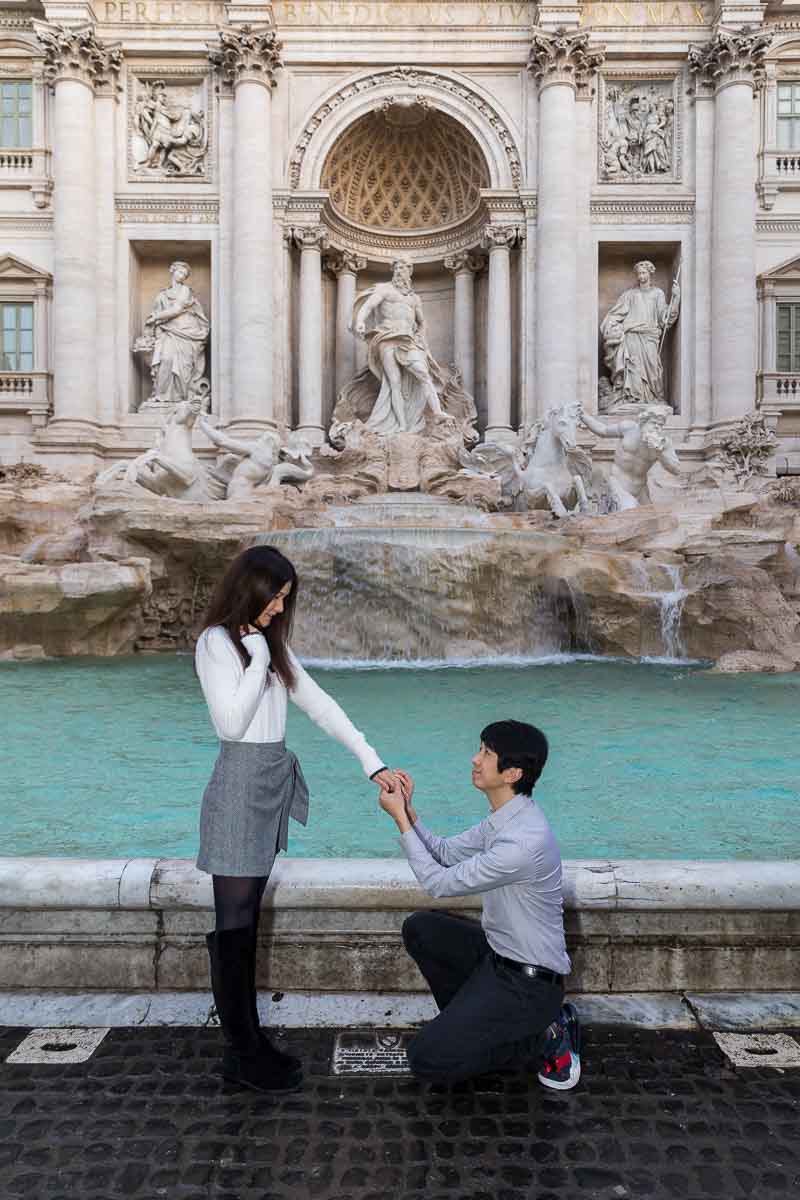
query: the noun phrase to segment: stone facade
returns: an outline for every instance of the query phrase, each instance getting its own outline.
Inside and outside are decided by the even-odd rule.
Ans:
[[[410,258],[426,315],[432,357],[454,364],[477,404],[479,432],[500,443],[566,400],[602,414],[611,391],[599,326],[643,259],[667,300],[678,277],[680,301],[658,344],[671,439],[686,462],[712,455],[734,423],[759,406],[784,453],[800,449],[800,27],[779,3],[549,3],[281,0],[273,5],[245,0],[47,0],[0,9],[0,302],[4,343],[0,364],[0,462],[35,460],[61,471],[97,469],[150,448],[160,420],[147,361],[133,347],[175,261],[190,267],[192,301],[210,322],[202,393],[210,424],[246,437],[289,427],[315,446],[324,441],[337,397],[367,361],[348,324],[354,295],[385,279],[398,255]],[[198,429],[196,445],[211,457],[213,443]]]

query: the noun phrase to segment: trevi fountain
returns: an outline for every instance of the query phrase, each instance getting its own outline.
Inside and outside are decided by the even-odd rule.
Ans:
[[[574,866],[567,907],[630,905],[615,857],[639,859],[637,880],[666,909],[693,869],[649,860],[796,858],[796,765],[792,767],[800,642],[800,28],[791,0],[654,4],[369,2],[45,0],[0,7],[0,310],[0,691],[10,723],[2,769],[13,800],[0,821],[10,853],[130,861],[130,897],[149,871],[144,908],[203,907],[209,899],[191,870],[198,796],[212,749],[189,658],[215,578],[240,546],[271,542],[296,561],[302,587],[293,644],[385,751],[431,771],[443,822],[460,819],[447,798],[483,716],[510,705],[552,734],[557,765],[545,801]],[[342,880],[297,865],[275,903],[359,908],[347,888],[378,888],[369,905],[403,906],[409,883],[356,859],[397,855],[387,832],[364,817],[363,787],[304,724],[310,782],[337,804],[292,843],[292,854],[344,859]],[[693,884],[697,908],[715,908],[730,879],[732,908],[789,910],[788,895],[741,861]],[[4,858],[5,906],[40,904],[36,878]],[[772,986],[788,987],[790,934],[765,921]],[[705,962],[718,987],[733,986],[720,922],[695,934],[722,941]],[[24,970],[0,937],[12,976],[48,981],[58,969],[46,951]],[[203,986],[199,941],[173,968],[175,987]],[[79,910],[79,878],[66,868],[44,903]],[[297,914],[318,978],[326,988],[339,970]],[[671,958],[666,987],[698,986],[703,964]],[[301,974],[284,930],[276,968],[290,982]],[[579,982],[599,988],[589,952],[577,951]],[[183,763],[174,758],[173,726],[195,747]],[[30,750],[45,745],[43,778],[31,779]],[[351,928],[348,958],[358,979],[363,953]],[[630,988],[661,985],[645,961]],[[376,979],[403,988],[387,958]],[[333,817],[338,802],[352,818],[344,835]]]

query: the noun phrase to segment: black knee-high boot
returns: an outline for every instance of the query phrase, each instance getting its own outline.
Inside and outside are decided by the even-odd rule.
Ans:
[[[256,971],[258,922],[254,921],[251,927],[252,931],[252,951],[250,959],[250,993],[254,1024],[261,1040],[287,1069],[302,1070],[302,1061],[295,1056],[285,1053],[277,1048],[260,1025],[257,1002]]]
[[[285,1066],[271,1045],[263,1043],[253,1017],[251,990],[251,960],[254,952],[252,924],[244,927],[208,934],[206,939],[211,965],[211,980],[215,1003],[225,1041],[223,1056],[223,1076],[228,1080],[258,1091],[282,1091],[294,1089],[302,1081],[302,1073],[296,1068]]]

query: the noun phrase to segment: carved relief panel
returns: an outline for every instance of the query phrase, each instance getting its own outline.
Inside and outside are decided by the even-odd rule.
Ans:
[[[136,69],[129,74],[128,101],[128,172],[130,182],[142,182],[157,179],[180,179],[184,181],[210,182],[211,178],[211,150],[213,113],[209,77],[195,68],[166,67],[159,70],[155,66],[152,70]]]
[[[605,73],[600,80],[598,108],[598,182],[605,183],[638,184],[673,183],[681,180],[682,154],[678,77],[672,72],[655,72],[634,76],[629,72]]]

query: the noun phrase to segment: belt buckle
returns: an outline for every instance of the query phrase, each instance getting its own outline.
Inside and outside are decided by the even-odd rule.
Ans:
[[[529,964],[520,964],[520,967],[523,974],[531,978],[535,978],[539,976],[539,971],[537,967]]]

